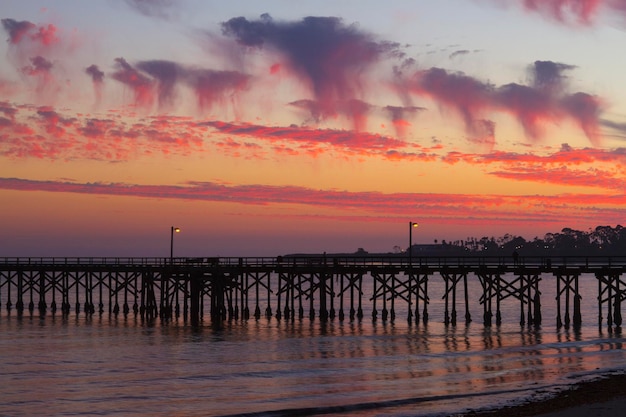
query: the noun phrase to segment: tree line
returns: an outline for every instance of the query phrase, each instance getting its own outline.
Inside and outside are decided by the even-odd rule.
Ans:
[[[448,242],[442,239],[441,250],[447,253],[455,254],[465,253],[491,255],[509,255],[515,252],[522,256],[567,255],[601,255],[614,256],[619,255],[626,256],[626,228],[618,225],[614,227],[608,226],[599,226],[586,232],[569,228],[563,228],[559,233],[548,233],[542,238],[537,237],[529,241],[520,236],[508,234],[498,238],[492,237],[470,238]]]

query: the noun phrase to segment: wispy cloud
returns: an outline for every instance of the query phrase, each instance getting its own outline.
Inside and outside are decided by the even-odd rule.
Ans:
[[[564,72],[575,67],[550,61],[537,61],[528,69],[532,79],[531,85],[512,83],[498,87],[461,73],[449,72],[440,68],[432,68],[425,70],[418,70],[408,74],[406,69],[396,71],[396,82],[399,94],[403,95],[405,102],[410,103],[413,95],[429,97],[442,105],[453,109],[462,117],[467,131],[474,137],[484,136],[483,131],[485,116],[492,112],[503,112],[513,115],[520,123],[528,137],[535,139],[543,137],[542,125],[546,122],[559,122],[566,119],[575,121],[594,145],[599,145],[599,122],[602,111],[602,102],[598,97],[582,92],[568,93]]]

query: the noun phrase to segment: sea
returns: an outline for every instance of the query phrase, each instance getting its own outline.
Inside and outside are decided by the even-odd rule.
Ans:
[[[579,280],[583,323],[579,329],[556,326],[556,279],[549,275],[541,276],[542,325],[520,325],[519,301],[511,298],[502,301],[502,325],[483,326],[478,278],[469,277],[471,323],[465,324],[462,300],[458,307],[460,321],[455,325],[444,325],[443,280],[435,276],[429,277],[429,322],[408,322],[406,308],[398,302],[395,320],[371,319],[371,305],[365,303],[363,319],[323,320],[306,318],[227,320],[216,327],[206,316],[197,328],[182,318],[148,321],[131,313],[126,315],[71,313],[67,315],[8,311],[0,292],[0,416],[194,416],[260,416],[323,415],[356,416],[447,416],[544,399],[581,382],[624,371],[626,365],[625,340],[620,330],[599,322],[598,285],[594,275],[582,275]]]

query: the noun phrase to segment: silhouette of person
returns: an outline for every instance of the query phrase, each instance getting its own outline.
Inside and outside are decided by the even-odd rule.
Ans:
[[[512,255],[514,263],[514,265],[518,265],[519,263],[519,255],[517,251],[514,251]]]

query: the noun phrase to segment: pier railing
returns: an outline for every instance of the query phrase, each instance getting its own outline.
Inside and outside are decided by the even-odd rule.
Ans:
[[[562,267],[576,267],[589,268],[592,273],[596,268],[609,267],[626,267],[626,256],[524,256],[515,260],[510,256],[481,256],[477,255],[455,256],[414,256],[410,258],[405,254],[402,255],[380,255],[362,256],[340,255],[314,255],[263,257],[100,257],[0,257],[0,265],[72,265],[77,266],[104,265],[152,266],[157,267],[174,265],[179,266],[244,266],[248,267],[265,266],[292,266],[333,265],[375,267],[380,266],[418,267],[423,266],[439,267],[448,266],[465,266],[469,267],[492,266],[516,266],[557,268]]]

